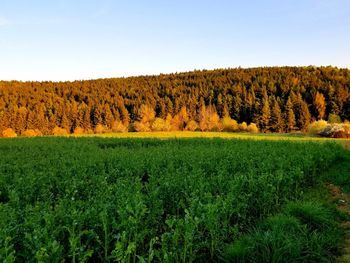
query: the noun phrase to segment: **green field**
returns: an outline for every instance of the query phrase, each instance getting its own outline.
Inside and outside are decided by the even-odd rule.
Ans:
[[[169,132],[139,132],[117,133],[94,134],[72,135],[70,136],[77,137],[95,137],[118,138],[156,138],[160,139],[179,138],[214,138],[237,139],[246,139],[269,140],[316,140],[321,141],[334,140],[332,139],[319,137],[317,136],[306,136],[302,134],[294,134],[258,133],[220,132],[204,132],[182,131],[171,131]],[[345,138],[340,140],[346,140]]]
[[[350,139],[340,138],[335,139],[333,138],[327,138],[314,135],[308,135],[300,133],[293,134],[261,133],[233,132],[204,132],[182,131],[171,131],[169,132],[138,132],[116,133],[93,134],[67,135],[73,137],[91,137],[114,138],[122,138],[157,139],[171,139],[194,138],[211,138],[234,139],[263,140],[279,140],[306,141],[329,142],[335,142],[340,143],[344,145],[350,145]]]
[[[271,135],[265,140],[254,140],[265,137],[260,135],[238,134],[234,136],[252,140],[194,138],[190,139],[104,138],[95,137],[81,138],[32,138],[0,139],[0,260],[11,262],[15,259],[19,262],[207,262],[252,262],[279,262],[293,260],[300,262],[317,262],[334,259],[338,252],[337,247],[338,233],[331,223],[334,219],[326,207],[313,203],[300,203],[304,195],[317,182],[319,175],[340,158],[342,151],[338,144],[330,142],[322,143],[298,139],[292,136],[282,137]],[[254,247],[265,242],[266,247]],[[308,220],[303,220],[306,213]],[[285,227],[289,231],[281,231]]]

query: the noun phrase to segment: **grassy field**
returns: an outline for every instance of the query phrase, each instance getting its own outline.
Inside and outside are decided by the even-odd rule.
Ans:
[[[317,262],[334,259],[338,252],[340,235],[336,227],[334,210],[317,203],[297,203],[329,166],[340,158],[343,151],[339,145],[331,142],[321,143],[289,136],[287,140],[281,140],[281,136],[267,135],[234,134],[235,138],[255,139],[251,140],[188,138],[163,140],[146,138],[102,138],[98,137],[78,138],[73,137],[61,138],[52,137],[5,139],[0,140],[0,259],[9,263],[13,260],[29,262],[82,262],[86,261],[99,262],[200,262],[204,261],[221,262],[270,262],[279,258],[304,262]],[[225,133],[181,133],[183,136],[233,136]],[[153,134],[134,134],[130,133],[117,136],[152,136]],[[290,231],[282,231],[292,223],[295,227]],[[177,134],[161,133],[164,139]]]
[[[350,139],[338,139],[326,138],[317,136],[301,134],[287,134],[265,133],[247,133],[225,132],[202,132],[180,131],[175,132],[140,132],[118,133],[92,134],[72,135],[70,136],[77,137],[94,137],[117,138],[156,138],[160,139],[177,138],[212,138],[235,139],[265,140],[281,140],[314,141],[331,141],[350,142]]]

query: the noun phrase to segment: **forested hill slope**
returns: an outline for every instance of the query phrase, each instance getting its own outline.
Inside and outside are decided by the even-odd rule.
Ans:
[[[330,67],[263,67],[265,68],[235,69],[221,69],[209,71],[197,71],[185,73],[160,75],[67,82],[34,82],[0,81],[0,131],[10,127],[20,134],[27,129],[40,129],[43,134],[50,134],[56,125],[72,132],[78,127],[86,130],[93,129],[99,124],[107,129],[119,122],[132,129],[133,122],[143,117],[140,109],[145,105],[151,118],[158,117],[169,120],[175,117],[180,122],[179,129],[185,128],[190,119],[199,123],[208,115],[217,113],[219,117],[229,116],[239,122],[255,123],[264,131],[281,132],[306,128],[312,120],[340,117],[342,121],[350,118],[350,70]]]

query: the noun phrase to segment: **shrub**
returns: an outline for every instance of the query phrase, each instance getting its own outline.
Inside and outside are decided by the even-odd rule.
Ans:
[[[331,123],[341,123],[341,117],[340,119],[339,115],[332,113],[330,114],[329,114],[328,118],[328,122]]]
[[[187,124],[185,130],[190,131],[195,131],[199,129],[198,123],[196,121],[192,120],[190,120]]]
[[[85,130],[81,127],[77,127],[75,128],[73,133],[76,135],[84,134],[85,132]]]
[[[69,134],[67,130],[63,128],[57,126],[52,130],[52,134],[56,136],[64,136]]]
[[[238,124],[236,120],[232,119],[228,116],[227,116],[222,119],[222,127],[223,131],[228,132],[233,132],[238,130],[239,128]]]
[[[320,131],[319,135],[326,137],[331,137],[332,125],[330,124],[328,125],[321,131]]]
[[[136,132],[147,132],[151,131],[151,130],[148,123],[144,123],[139,121],[135,121],[137,122],[134,122],[133,127]]]
[[[41,136],[44,134],[38,129],[34,129],[35,133],[36,131],[37,136]]]
[[[247,131],[247,129],[248,127],[246,122],[241,122],[243,123],[239,124],[239,130],[242,131]]]
[[[314,121],[313,123],[309,124],[308,129],[308,133],[311,134],[318,134],[327,127],[328,124],[327,121],[323,120],[318,120],[320,121]]]
[[[90,128],[84,130],[86,134],[94,134],[94,130],[93,130]]]
[[[334,138],[350,138],[350,124],[344,123],[342,124],[330,124],[325,127],[319,134],[322,136]]]
[[[105,126],[101,124],[97,124],[94,131],[95,131],[96,134],[99,134],[106,133],[108,130]]]
[[[10,138],[17,137],[17,135],[15,131],[11,128],[8,128],[4,130],[3,129],[2,136],[6,138]]]
[[[39,131],[41,130],[35,129],[28,129],[24,131],[23,131],[21,135],[23,136],[30,137],[40,136],[43,134]]]
[[[128,127],[127,127],[120,121],[114,121],[112,124],[112,132],[117,132],[119,133],[124,132],[128,132]]]
[[[259,131],[259,130],[256,124],[254,123],[250,123],[247,128],[247,131],[251,133],[258,133]]]

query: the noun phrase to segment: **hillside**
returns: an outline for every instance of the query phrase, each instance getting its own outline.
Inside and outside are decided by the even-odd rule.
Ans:
[[[263,67],[265,68],[235,69],[224,69],[152,76],[104,79],[68,82],[36,82],[0,81],[0,132],[10,127],[20,134],[29,129],[37,129],[44,134],[51,134],[56,126],[72,132],[78,128],[85,131],[91,131],[99,127],[106,130],[126,126],[128,130],[149,129],[153,127],[135,126],[134,121],[150,125],[150,121],[158,120],[162,126],[168,120],[174,130],[186,129],[190,122],[201,130],[218,129],[215,125],[203,125],[204,119],[208,122],[215,122],[218,118],[229,117],[240,123],[256,123],[261,131],[288,132],[295,130],[305,130],[310,122],[317,119],[350,120],[350,70],[331,67]]]

